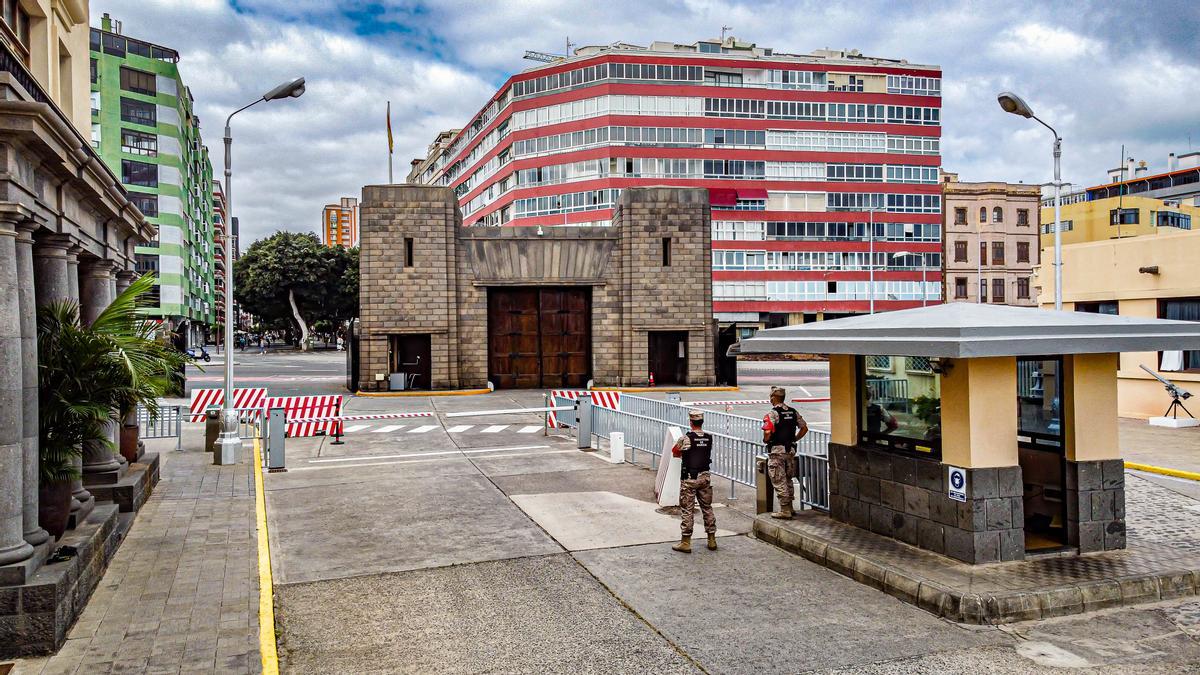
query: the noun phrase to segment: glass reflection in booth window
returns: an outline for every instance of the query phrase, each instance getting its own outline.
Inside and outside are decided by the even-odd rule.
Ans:
[[[859,360],[860,443],[932,458],[940,458],[941,418],[940,374],[934,372],[932,360],[925,357],[875,355],[863,357]]]
[[[1018,441],[1022,446],[1046,450],[1061,451],[1063,447],[1063,433],[1061,419],[1062,401],[1061,358],[1030,357],[1017,359],[1018,416]]]

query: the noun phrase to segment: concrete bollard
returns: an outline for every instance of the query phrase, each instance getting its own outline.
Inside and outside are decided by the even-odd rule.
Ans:
[[[612,432],[610,435],[610,455],[609,459],[610,463],[617,464],[624,463],[624,432]]]

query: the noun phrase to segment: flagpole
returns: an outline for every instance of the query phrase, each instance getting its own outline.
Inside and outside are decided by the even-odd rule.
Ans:
[[[394,184],[393,167],[393,143],[390,119],[390,99],[387,103],[387,118],[388,146],[389,150],[388,155],[388,167],[389,185]]]

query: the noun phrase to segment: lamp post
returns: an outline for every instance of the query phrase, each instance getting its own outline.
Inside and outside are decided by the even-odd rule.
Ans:
[[[227,465],[236,463],[241,444],[237,412],[234,408],[233,383],[233,355],[227,347],[232,344],[234,329],[233,306],[233,236],[231,225],[223,236],[226,255],[224,297],[225,301],[224,340],[226,345],[224,368],[224,394],[221,432],[218,438],[214,464]],[[232,139],[230,125],[233,116],[260,102],[300,96],[305,92],[305,79],[301,77],[276,87],[254,101],[232,112],[227,118],[224,131],[224,152],[225,206],[226,214],[232,224],[231,155]]]
[[[927,270],[923,253],[919,254],[908,251],[899,251],[891,253],[891,257],[893,260],[909,256],[920,256],[921,260],[921,270],[922,274],[921,291],[921,295],[922,307],[927,306],[926,274]]]
[[[1062,299],[1061,216],[1061,138],[1055,129],[1034,115],[1029,105],[1017,95],[1011,92],[1001,92],[997,98],[999,104],[1005,112],[1036,120],[1052,132],[1054,136],[1053,154],[1054,160],[1054,185],[1055,207],[1054,230],[1054,256],[1055,310],[1062,310]]]
[[[868,239],[869,237],[869,258],[868,262],[869,276],[869,314],[874,314],[875,310],[875,278],[874,273],[875,269],[874,252],[874,215],[876,208],[873,204],[868,210],[869,216]]]

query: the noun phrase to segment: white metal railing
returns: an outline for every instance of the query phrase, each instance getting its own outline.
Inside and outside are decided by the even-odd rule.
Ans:
[[[139,430],[139,439],[176,438],[176,450],[181,449],[181,427],[183,418],[182,405],[173,406],[159,406],[156,414],[152,415],[150,411],[144,407],[138,406],[136,410],[136,419]]]

